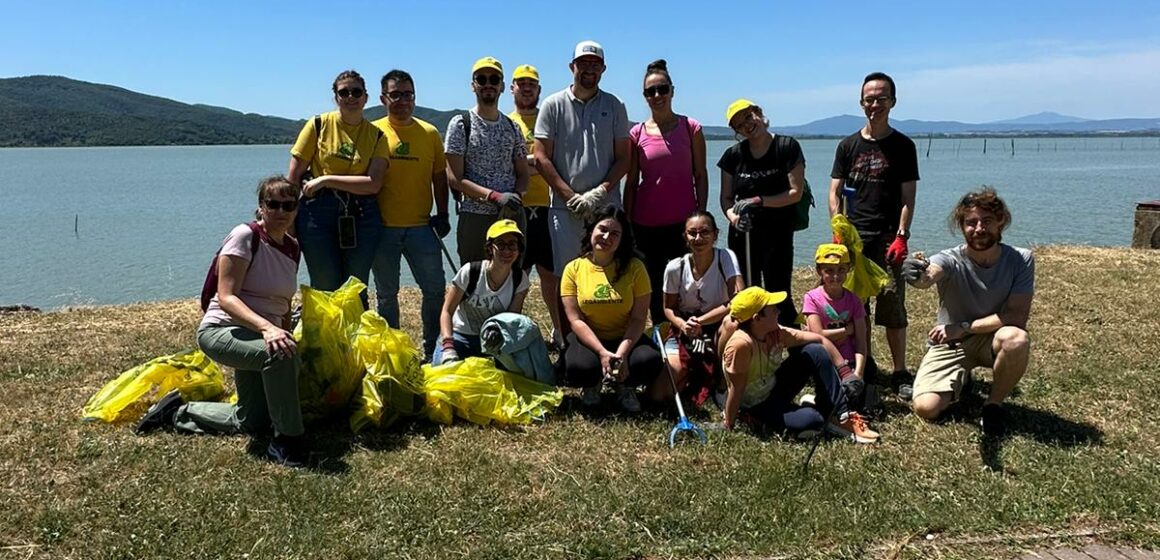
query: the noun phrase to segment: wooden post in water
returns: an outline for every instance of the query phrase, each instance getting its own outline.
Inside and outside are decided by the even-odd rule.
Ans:
[[[931,146],[933,139],[933,134],[931,133],[929,134],[928,135],[928,146],[926,152],[926,159],[930,157]]]
[[[983,154],[985,155],[987,150],[987,138],[984,138],[983,150]]]
[[[1013,136],[1011,139],[1011,156],[1014,157],[1015,153],[1015,144]]]
[[[79,214],[74,215],[74,235],[78,237],[79,237]]]

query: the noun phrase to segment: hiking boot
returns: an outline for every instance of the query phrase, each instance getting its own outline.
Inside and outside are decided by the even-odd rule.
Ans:
[[[851,411],[843,415],[838,422],[829,424],[825,427],[829,433],[845,438],[850,439],[856,443],[866,444],[878,442],[880,435],[871,429],[865,419],[860,414]]]
[[[1006,432],[1006,411],[1000,404],[985,404],[982,409],[981,426],[983,435],[992,438],[1001,438],[1005,436]]]
[[[641,405],[637,396],[634,388],[628,386],[622,385],[617,388],[617,400],[619,405],[625,412],[634,413],[639,413],[641,410]]]
[[[266,458],[273,463],[292,468],[301,468],[306,466],[306,455],[302,449],[302,436],[291,437],[276,435],[270,442],[266,451]]]
[[[594,385],[596,386],[584,387],[581,392],[581,402],[586,407],[595,407],[601,404],[601,385]]]
[[[136,434],[143,435],[159,429],[172,429],[177,411],[184,403],[179,391],[175,389],[166,394],[156,403],[151,406],[135,425],[134,430]]]

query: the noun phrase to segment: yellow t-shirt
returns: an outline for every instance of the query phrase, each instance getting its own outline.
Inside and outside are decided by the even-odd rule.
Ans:
[[[545,208],[549,203],[549,187],[543,176],[538,174],[530,176],[527,192],[523,198],[524,205],[530,207],[536,206]],[[537,115],[523,115],[517,110],[509,114],[510,118],[518,124],[525,140],[528,153],[534,154],[534,132]]]
[[[722,354],[722,364],[728,371],[736,371],[734,364],[738,349],[744,345],[749,345],[750,359],[746,375],[747,383],[741,404],[742,408],[749,408],[759,405],[768,398],[776,381],[775,373],[783,360],[784,353],[780,347],[768,347],[755,341],[748,333],[739,329],[728,339]]]
[[[416,118],[408,126],[397,126],[390,123],[387,116],[372,123],[384,131],[388,146],[390,165],[377,199],[384,225],[392,227],[410,227],[427,225],[434,200],[432,188],[432,177],[435,172],[445,172],[446,164],[442,140],[438,130],[431,124]]]
[[[561,297],[576,297],[581,311],[595,334],[602,340],[618,340],[622,338],[628,326],[631,310],[637,298],[649,298],[651,290],[648,274],[642,262],[635,258],[631,260],[627,271],[619,275],[615,283],[609,283],[609,272],[615,272],[615,262],[607,271],[602,267],[596,266],[588,258],[580,257],[566,264],[560,287]]]
[[[313,176],[330,175],[365,175],[373,158],[388,159],[388,147],[384,137],[375,126],[364,119],[359,125],[348,125],[342,122],[338,110],[320,115],[322,127],[322,138],[318,137],[313,118],[308,119],[291,150],[291,154],[301,160],[311,165]]]

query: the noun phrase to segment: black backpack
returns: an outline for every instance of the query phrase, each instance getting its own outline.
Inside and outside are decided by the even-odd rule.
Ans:
[[[469,273],[468,284],[464,293],[464,298],[470,297],[474,292],[479,282],[482,272],[482,261],[474,261],[469,264]],[[513,299],[519,286],[523,281],[524,271],[519,266],[513,266],[512,273]],[[508,307],[512,304],[509,300]]]

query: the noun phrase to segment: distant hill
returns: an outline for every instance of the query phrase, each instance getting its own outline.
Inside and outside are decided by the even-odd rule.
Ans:
[[[1052,112],[1042,112],[1011,119],[995,121],[987,124],[1036,125],[1053,124],[1090,121],[1090,119],[1075,117]]]
[[[447,126],[452,117],[463,112],[463,109],[446,110],[446,111],[416,106],[412,116],[430,123],[438,129],[441,134],[445,134]],[[372,107],[367,107],[364,111],[364,116],[368,119],[373,121],[381,118],[387,114],[384,106],[380,105]]]
[[[923,136],[928,135],[976,135],[993,134],[1000,135],[1071,134],[1123,134],[1127,133],[1160,134],[1160,118],[1142,118],[1089,120],[1050,113],[1040,113],[1006,121],[976,124],[954,121],[892,120],[893,127],[909,135]],[[841,115],[813,121],[804,125],[781,126],[774,122],[772,128],[777,132],[798,137],[843,137],[860,129],[865,123],[865,116]]]

